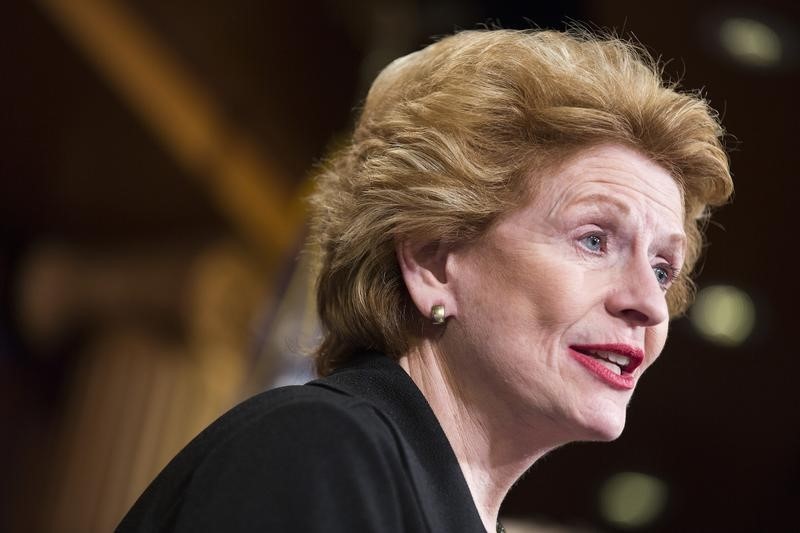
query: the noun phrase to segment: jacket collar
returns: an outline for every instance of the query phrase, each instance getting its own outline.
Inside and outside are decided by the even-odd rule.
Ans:
[[[368,401],[381,413],[385,415],[394,431],[402,453],[406,455],[410,471],[427,521],[432,531],[485,532],[473,499],[452,447],[427,401],[412,379],[398,363],[383,354],[372,352],[365,352],[355,357],[350,364],[337,370],[330,376],[314,381],[309,384],[325,386]]]

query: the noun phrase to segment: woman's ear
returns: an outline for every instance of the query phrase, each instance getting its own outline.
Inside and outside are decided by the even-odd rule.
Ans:
[[[433,307],[437,305],[444,305],[444,318],[456,315],[457,311],[452,292],[452,284],[448,282],[448,274],[447,263],[452,257],[447,247],[435,242],[422,243],[405,239],[395,241],[395,249],[397,258],[404,281],[411,298],[421,315],[430,319]]]

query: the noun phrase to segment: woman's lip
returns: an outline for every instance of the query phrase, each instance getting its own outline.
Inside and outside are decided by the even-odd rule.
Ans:
[[[644,353],[642,349],[628,344],[620,343],[609,343],[605,344],[593,344],[571,345],[569,349],[580,352],[588,352],[604,351],[616,353],[620,355],[628,357],[630,361],[628,365],[623,369],[623,373],[632,374],[635,369],[640,366],[644,359]]]
[[[634,388],[635,384],[635,379],[631,373],[625,372],[619,375],[615,373],[601,363],[595,358],[570,347],[569,352],[572,357],[597,378],[601,381],[615,389],[622,390],[630,390]]]

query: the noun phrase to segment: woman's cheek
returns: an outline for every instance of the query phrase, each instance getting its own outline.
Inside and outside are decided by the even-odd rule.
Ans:
[[[656,326],[648,327],[645,334],[645,350],[647,359],[646,361],[648,365],[652,364],[658,357],[664,348],[668,334],[669,322],[665,322]]]

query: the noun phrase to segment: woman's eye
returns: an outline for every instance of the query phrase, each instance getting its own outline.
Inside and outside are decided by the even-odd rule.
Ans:
[[[604,236],[596,234],[592,234],[584,237],[580,240],[581,244],[587,249],[593,252],[599,253],[604,251],[605,245],[605,240]]]
[[[653,268],[656,278],[658,282],[662,287],[666,288],[670,285],[673,280],[675,276],[672,270],[672,268],[667,265],[661,265]]]

